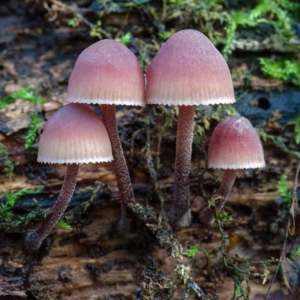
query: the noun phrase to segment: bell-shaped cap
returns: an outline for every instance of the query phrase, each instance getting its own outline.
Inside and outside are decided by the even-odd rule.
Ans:
[[[219,123],[216,127],[211,138],[208,151],[208,164],[209,168],[220,169],[246,169],[261,168],[265,166],[263,148],[259,137],[249,120],[241,116],[232,116]]]
[[[86,163],[107,162],[113,160],[111,145],[106,129],[102,122],[90,108],[82,104],[72,104],[65,105],[50,117],[46,124],[39,143],[38,157],[38,161],[44,163],[65,163],[69,164],[74,163]]]
[[[117,41],[108,39],[104,39],[93,44],[87,48],[79,55],[69,80],[67,96],[67,101],[72,102],[85,103],[104,104],[137,105],[141,106],[145,105],[145,89],[144,76],[136,56],[124,45]]]
[[[228,66],[224,58],[207,37],[199,31],[187,29],[177,32],[170,38],[166,42],[161,48],[151,62],[147,74],[147,79],[146,100],[147,104],[182,105],[202,105],[226,103],[231,103],[235,102],[232,80]]]

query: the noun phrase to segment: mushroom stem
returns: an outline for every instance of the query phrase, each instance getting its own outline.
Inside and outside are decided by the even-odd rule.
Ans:
[[[215,209],[219,211],[223,208],[227,200],[232,188],[236,178],[237,170],[230,169],[226,169],[223,175],[223,177],[221,183],[218,189],[215,194],[215,196],[219,198],[215,201]],[[203,223],[208,225],[214,223],[214,211],[207,206],[205,206],[200,210],[199,215],[199,220]]]
[[[102,120],[106,128],[112,145],[113,163],[116,175],[119,190],[121,205],[122,218],[124,217],[125,211],[123,205],[130,202],[134,203],[135,201],[130,177],[123,151],[119,137],[118,132],[115,114],[115,105],[109,105],[103,104],[101,106],[102,116]]]
[[[37,250],[40,246],[42,242],[50,233],[56,224],[60,219],[65,211],[70,201],[74,191],[76,185],[77,177],[79,166],[78,164],[71,164],[67,166],[64,182],[59,195],[53,207],[50,212],[40,226],[34,231],[28,234],[26,238],[26,245],[28,249]]]
[[[180,218],[177,224],[183,227],[189,225],[191,220],[191,216],[189,208],[190,204],[189,195],[189,177],[191,161],[192,147],[193,138],[194,116],[195,106],[185,106],[183,105],[179,107],[176,142],[175,176],[174,193],[174,197],[173,206],[169,214],[171,218]]]
[[[232,169],[228,169],[224,171],[223,177],[221,183],[216,193],[216,195],[222,197],[216,201],[215,206],[217,210],[221,210],[224,206],[227,199],[230,193],[236,178],[237,171]]]

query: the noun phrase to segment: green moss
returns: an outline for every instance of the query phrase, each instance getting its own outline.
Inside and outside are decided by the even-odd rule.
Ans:
[[[294,60],[274,60],[265,58],[261,58],[259,59],[261,66],[261,70],[266,74],[274,78],[279,79],[280,79],[286,82],[290,82],[300,88],[300,63]]]
[[[251,19],[249,13],[245,13],[240,11],[232,11],[230,15],[230,19],[227,25],[226,30],[226,35],[224,43],[225,44],[223,49],[222,52],[226,60],[227,58],[228,60],[228,56],[234,51],[236,43],[236,32],[239,26],[246,27],[252,27],[258,24],[255,20]]]
[[[142,40],[146,43],[145,48],[154,44],[157,51],[162,43],[178,30],[185,28],[193,28],[201,31],[208,36],[211,41],[216,45],[222,48],[223,55],[228,58],[235,49],[240,38],[239,35],[244,28],[259,28],[263,25],[267,24],[272,35],[276,35],[276,40],[281,42],[282,47],[287,47],[291,42],[292,37],[298,39],[295,35],[293,28],[297,21],[300,13],[300,4],[296,2],[292,2],[288,0],[235,1],[217,0],[166,0],[160,1],[140,0],[118,1],[109,0],[107,1],[101,1],[102,7],[98,13],[101,17],[110,13],[132,13],[139,14],[142,18],[147,20],[147,25],[143,24],[136,24],[135,28],[125,22],[125,26],[103,26],[100,19],[94,23],[90,23],[84,16],[77,12],[68,21],[68,26],[80,26],[80,24],[84,24],[88,26],[90,31],[90,36],[101,38],[112,38],[116,35],[125,37],[125,46],[128,41],[127,35],[130,31],[132,38],[138,41],[142,32],[150,38]],[[148,53],[147,60],[151,58],[154,53]],[[144,71],[148,64],[144,68],[143,63],[144,58],[141,60]],[[138,56],[142,56],[145,54],[140,52]],[[138,45],[140,51],[142,45]],[[270,32],[266,37],[270,37]]]
[[[3,166],[3,170],[4,174],[8,177],[12,177],[13,176],[14,164],[13,160],[9,158],[9,154],[7,149],[4,144],[0,143],[0,167],[1,165]]]
[[[25,141],[24,148],[27,149],[28,149],[34,144],[37,137],[38,133],[41,128],[41,120],[37,112],[34,112],[31,117],[31,121],[25,137]]]
[[[264,0],[262,1],[258,1],[254,7],[249,6],[246,10],[246,12],[238,11],[231,11],[230,18],[226,27],[226,31],[227,33],[224,42],[223,55],[227,58],[232,53],[235,48],[236,40],[236,31],[241,27],[252,27],[257,26],[260,24],[268,24],[272,26],[279,37],[279,39],[285,39],[285,37],[290,37],[294,35],[291,28],[297,23],[297,12],[300,13],[300,5],[295,3],[291,3],[287,0]]]
[[[22,189],[16,192],[14,191],[8,194],[7,195],[7,201],[0,206],[0,221],[8,222],[12,220],[13,216],[13,210],[16,200],[21,197],[25,195],[38,193],[42,192],[43,188],[43,186],[38,187],[40,188],[34,189]]]
[[[2,109],[13,102],[18,99],[22,99],[30,102],[34,104],[34,112],[31,116],[31,119],[30,124],[25,137],[25,142],[24,147],[25,149],[29,149],[34,143],[36,139],[38,132],[40,128],[41,121],[40,119],[37,111],[38,105],[46,102],[46,99],[34,91],[32,86],[30,85],[29,85],[24,88],[18,91],[12,93],[7,97],[3,99],[1,99],[0,105],[0,109]]]
[[[290,206],[292,199],[292,195],[288,186],[287,182],[287,178],[286,174],[283,174],[278,182],[276,186],[277,190],[277,192],[279,195],[281,197],[286,201],[287,207],[291,207]]]
[[[1,99],[0,105],[0,109],[1,109],[10,104],[14,102],[14,101],[18,99],[22,99],[28,101],[32,103],[36,103],[38,104],[46,102],[46,99],[41,96],[36,94],[33,89],[30,85],[18,91],[12,93],[7,97],[3,99]]]

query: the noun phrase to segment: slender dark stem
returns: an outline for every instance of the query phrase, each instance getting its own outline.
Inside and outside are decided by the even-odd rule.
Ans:
[[[223,208],[230,193],[233,185],[235,181],[237,171],[235,170],[231,170],[227,169],[229,170],[225,170],[220,186],[215,194],[216,199],[215,203],[215,207],[218,211],[222,209]],[[212,224],[214,221],[214,211],[206,206],[200,210],[199,214],[199,218],[202,223],[207,224]]]
[[[119,137],[118,132],[115,114],[115,105],[101,105],[102,115],[102,119],[104,124],[106,128],[111,142],[112,147],[113,159],[114,157],[113,163],[116,175],[120,195],[122,218],[125,214],[124,203],[135,202],[131,181],[128,169]]]
[[[296,212],[299,218],[299,208],[297,194],[298,178],[300,170],[300,160],[296,171],[295,179],[294,179],[292,200],[289,211],[289,216],[286,227],[284,241],[282,246],[281,251],[276,270],[273,276],[269,286],[265,300],[268,300],[271,289],[279,271],[282,266],[282,261],[286,254],[285,255],[286,250],[286,246],[289,235],[294,235],[295,233],[295,219],[294,221],[295,213]],[[293,248],[299,245],[299,231],[297,235],[292,238],[292,249],[291,253],[293,252]]]
[[[193,136],[194,118],[194,114],[195,106],[179,106],[179,111],[177,128],[176,145],[175,177],[174,192],[174,199],[173,206],[170,210],[169,215],[171,219],[176,219],[182,216],[177,224],[181,226],[188,226],[191,220],[191,216],[189,208],[190,207],[189,190],[189,177],[191,161],[192,148]]]
[[[40,246],[42,242],[50,233],[56,224],[60,219],[65,211],[70,201],[74,191],[76,185],[77,177],[79,166],[78,164],[71,164],[67,166],[64,182],[58,198],[55,203],[52,209],[45,219],[42,223],[35,231],[28,234],[26,240],[26,246],[28,249],[37,250]]]

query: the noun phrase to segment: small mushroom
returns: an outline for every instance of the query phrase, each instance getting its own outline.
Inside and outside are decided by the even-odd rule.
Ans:
[[[224,58],[205,35],[198,31],[189,29],[177,32],[162,46],[150,64],[147,74],[146,103],[149,104],[179,105],[179,109],[177,129],[176,144],[175,179],[174,190],[174,198],[173,205],[169,213],[169,217],[176,220],[180,218],[178,225],[183,226],[189,226],[191,218],[189,208],[190,204],[189,193],[189,178],[193,138],[194,116],[195,105],[202,105],[226,103],[231,103],[235,102],[232,80],[228,66]]]
[[[103,123],[107,129],[112,146],[114,161],[113,162],[118,184],[121,204],[129,202],[135,202],[130,176],[122,148],[118,132],[115,114],[115,105],[130,105],[145,106],[145,87],[144,76],[136,56],[126,47],[117,41],[108,39],[104,39],[91,45],[82,52],[78,58],[71,74],[68,87],[67,100],[71,102],[89,103],[100,104],[101,106]],[[122,208],[122,217],[124,216],[124,212]]]
[[[42,242],[50,233],[63,214],[66,209],[75,189],[79,164],[85,163],[108,162],[112,160],[112,155],[111,144],[106,130],[102,122],[94,113],[91,109],[82,104],[68,104],[56,112],[47,122],[43,132],[39,143],[38,158],[38,162],[54,164],[54,163],[67,164],[67,168],[63,185],[55,204],[50,212],[40,226],[34,231],[28,234],[26,238],[26,246],[28,249],[37,250],[40,246]]]
[[[211,138],[208,151],[208,164],[209,168],[225,170],[220,186],[214,196],[216,197],[215,206],[216,210],[221,210],[224,206],[227,199],[230,193],[236,177],[237,170],[242,169],[252,169],[265,167],[265,163],[263,149],[259,136],[249,121],[249,120],[241,116],[232,116],[219,123],[216,127]],[[214,212],[205,205],[199,212],[199,219],[202,223],[211,224],[214,222]]]

